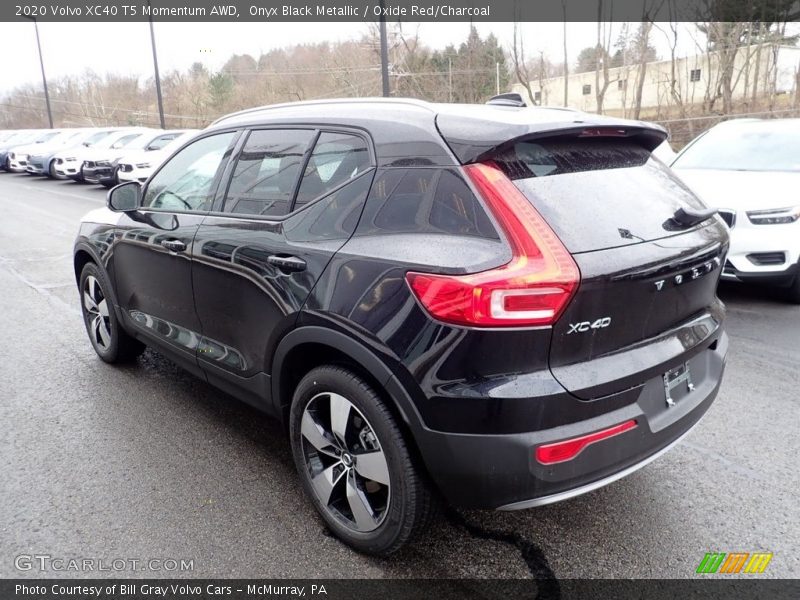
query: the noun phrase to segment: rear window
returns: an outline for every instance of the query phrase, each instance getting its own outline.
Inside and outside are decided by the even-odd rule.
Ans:
[[[652,158],[648,150],[624,139],[576,139],[572,138],[521,142],[493,158],[548,222],[571,253],[592,251],[647,241],[681,233],[669,229],[668,222],[678,208],[687,206],[698,208],[704,205],[659,161]]]

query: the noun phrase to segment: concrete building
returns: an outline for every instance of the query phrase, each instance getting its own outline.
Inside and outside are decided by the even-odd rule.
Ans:
[[[674,66],[671,59],[646,63],[641,107],[646,113],[658,108],[667,108],[677,104],[676,94],[684,105],[700,104],[717,95],[720,79],[719,56],[717,52],[676,59]],[[739,48],[735,59],[732,79],[733,103],[752,97],[754,85],[759,98],[769,94],[793,94],[797,92],[800,69],[800,47],[764,45],[760,49],[755,46]],[[634,106],[639,65],[609,68],[607,86],[603,103],[603,112],[616,115],[629,116]],[[597,111],[596,91],[597,87],[595,71],[570,74],[567,79],[568,93],[567,106],[590,112]],[[529,104],[556,106],[564,106],[564,76],[529,82],[534,98],[530,98]],[[512,90],[527,98],[528,94],[524,86],[518,83],[512,86]],[[722,107],[721,95],[714,104],[715,108]],[[674,67],[675,94],[671,91]],[[604,75],[600,70],[600,86],[604,85]]]

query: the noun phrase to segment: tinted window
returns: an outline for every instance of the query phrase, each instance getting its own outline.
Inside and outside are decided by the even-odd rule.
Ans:
[[[142,205],[146,207],[168,209],[177,212],[195,210],[210,210],[213,200],[213,183],[223,164],[223,159],[235,135],[231,132],[205,137],[189,145],[169,160],[148,184]]]
[[[379,176],[373,186],[371,198],[359,229],[372,234],[381,233],[440,233],[498,239],[498,235],[484,209],[457,171],[444,169],[392,169]]]
[[[523,142],[495,157],[495,161],[505,172],[544,218],[571,252],[584,252],[648,241],[681,233],[670,227],[670,220],[679,207],[703,207],[702,203],[658,160],[650,158],[650,152],[629,141],[611,138],[605,139],[542,140],[537,143]]]
[[[340,185],[353,179],[371,166],[371,162],[367,145],[364,139],[358,136],[340,133],[323,132],[316,143],[303,177],[295,205],[295,210],[309,202],[333,190]]]
[[[227,193],[224,210],[228,212],[253,215],[280,216],[289,212],[293,195],[303,162],[305,153],[313,138],[315,132],[308,130],[260,130],[251,132],[238,160]]]
[[[284,231],[288,240],[294,242],[340,239],[344,240],[348,239],[355,229],[372,180],[371,174],[364,174],[305,209],[290,216],[285,223]]]

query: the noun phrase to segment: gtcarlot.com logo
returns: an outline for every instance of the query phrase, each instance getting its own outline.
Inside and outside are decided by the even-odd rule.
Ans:
[[[44,554],[22,554],[15,557],[14,564],[16,569],[20,571],[65,572],[94,572],[155,571],[176,572],[194,570],[194,559],[172,558],[92,558],[88,557],[74,558],[60,557]]]
[[[697,574],[712,574],[716,573],[727,574],[737,574],[741,573],[750,574],[763,573],[766,569],[772,558],[773,554],[769,552],[758,552],[754,553],[740,552],[732,553],[706,553],[696,570]]]

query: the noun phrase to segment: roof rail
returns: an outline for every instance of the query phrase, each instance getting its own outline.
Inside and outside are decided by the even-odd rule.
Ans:
[[[335,104],[378,103],[411,105],[434,112],[429,102],[412,98],[394,97],[385,98],[381,97],[357,97],[354,98],[316,99],[281,103],[250,108],[231,113],[218,118],[209,125],[212,126],[231,118],[264,111],[296,106],[307,106]]]

